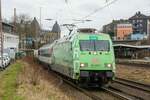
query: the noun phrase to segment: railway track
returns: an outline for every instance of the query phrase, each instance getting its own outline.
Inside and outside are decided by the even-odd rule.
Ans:
[[[95,93],[95,90],[91,91],[90,91],[86,89],[82,88],[74,83],[64,78],[63,78],[60,76],[57,77],[61,77],[61,78],[63,81],[76,89],[83,93],[87,96],[91,98],[93,100],[106,100],[101,97],[101,93],[99,92],[105,92],[108,96],[108,94],[116,98],[115,100],[135,100],[133,99],[128,96],[121,93],[115,91],[115,90],[108,88],[103,87],[98,89],[98,91],[97,89]]]
[[[63,82],[67,83],[68,84],[79,91],[83,93],[87,96],[93,100],[112,100],[110,99],[103,99],[105,98],[101,97],[101,93],[105,93],[107,97],[108,95],[110,96],[116,99],[113,100],[146,100],[142,98],[131,94],[130,93],[126,93],[117,89],[116,88],[111,86],[108,88],[103,87],[98,89],[98,91],[97,89],[95,93],[95,90],[90,91],[84,88],[82,88],[79,86],[75,84],[71,81],[66,79],[54,72],[53,72],[55,75],[56,76],[59,78],[63,80]],[[113,82],[119,83],[119,84],[123,83],[122,85],[128,86],[133,88],[134,86],[135,84],[134,84],[135,82],[130,82],[130,85],[127,83],[129,80],[127,81],[124,79],[115,78],[117,79]],[[135,83],[137,84],[135,87],[137,87],[137,89],[139,89],[143,91],[149,92],[149,91],[147,88],[145,91],[146,86],[143,84],[139,83]],[[148,88],[149,86],[149,85],[147,86]],[[131,84],[132,83],[132,86]],[[140,87],[139,85],[140,84]]]
[[[114,91],[118,92],[127,96],[133,99],[134,100],[149,100],[150,96],[150,85],[148,85],[144,84],[129,80],[120,78],[115,78],[117,79],[113,81],[115,82],[108,88]]]
[[[65,79],[62,80],[76,89],[83,93],[89,97],[93,100],[103,100],[103,99],[96,95],[78,86],[70,81],[69,81]]]
[[[126,93],[123,91],[119,90],[115,87],[110,86],[109,88],[103,87],[98,90],[95,93],[94,89],[93,91],[90,91],[86,89],[82,88],[79,86],[78,86],[75,84],[73,82],[61,77],[62,76],[57,75],[57,77],[59,77],[66,83],[78,90],[83,93],[87,96],[91,98],[93,100],[106,100],[108,99],[103,99],[103,97],[101,97],[101,92],[105,92],[108,96],[108,94],[116,98],[116,99],[113,100],[148,100],[146,99],[145,99],[139,96],[128,93]],[[149,88],[150,90],[150,86],[148,85],[144,85],[146,84],[139,83],[132,81],[124,79],[118,78],[116,78],[116,80],[114,82],[130,87],[135,88],[142,91],[149,93],[150,93]]]
[[[119,92],[112,88],[108,88],[102,87],[103,90],[112,95],[120,99],[121,100],[135,100],[133,99],[129,96],[125,95],[124,94]]]
[[[150,93],[150,85],[137,82],[125,79],[120,78],[116,78],[116,80],[114,80],[114,82],[122,84],[136,89],[144,91]]]
[[[117,92],[111,90],[103,87],[98,89],[97,88],[95,92],[94,88],[92,91],[81,87],[77,85],[71,81],[66,79],[67,78],[61,78],[63,77],[59,75],[54,72],[52,72],[54,75],[63,80],[63,82],[67,83],[68,84],[79,91],[83,93],[87,96],[91,98],[93,100],[106,100],[108,99],[103,99],[101,96],[101,92],[106,93],[108,96],[108,94],[117,99],[114,100],[134,100],[130,98]]]
[[[128,96],[121,93],[115,91],[115,90],[108,88],[103,87],[98,90],[97,91],[96,93],[93,89],[93,91],[90,91],[80,87],[73,83],[65,79],[63,79],[64,81],[65,82],[73,87],[83,93],[89,97],[93,100],[106,100],[101,97],[101,93],[99,92],[104,92],[116,98],[115,100],[135,100],[133,99]]]
[[[56,76],[56,77],[60,79],[64,82],[68,84],[79,91],[83,93],[87,96],[91,98],[93,100],[103,100],[103,99],[97,96],[82,88],[81,88],[71,81],[68,80],[60,75],[57,74],[57,73],[50,70],[49,69],[50,73],[51,73]]]

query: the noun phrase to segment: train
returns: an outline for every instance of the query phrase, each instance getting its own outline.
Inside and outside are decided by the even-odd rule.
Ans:
[[[43,63],[47,64],[50,69],[64,76],[69,79],[70,79],[78,84],[94,85],[103,86],[110,84],[115,78],[115,68],[116,70],[114,52],[112,42],[110,36],[106,34],[102,33],[93,33],[77,32],[72,34],[71,34],[60,39],[56,40],[52,43],[51,44],[47,44],[38,49],[35,54],[38,60]]]

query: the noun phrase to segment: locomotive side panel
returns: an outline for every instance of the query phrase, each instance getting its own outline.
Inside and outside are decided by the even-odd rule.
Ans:
[[[69,41],[64,41],[66,42],[62,42],[55,45],[53,49],[54,49],[53,52],[54,65],[52,65],[52,70],[54,70],[58,72],[71,78],[73,78],[73,69],[74,71],[73,67],[73,63],[72,50],[72,43]]]

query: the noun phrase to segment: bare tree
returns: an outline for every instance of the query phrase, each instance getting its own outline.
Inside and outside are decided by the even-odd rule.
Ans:
[[[19,36],[21,34],[22,35],[26,35],[31,33],[31,27],[30,26],[32,19],[31,17],[25,14],[21,14],[17,16],[16,17],[16,27],[15,25],[16,29],[16,32]],[[10,25],[11,23],[13,26],[14,18],[13,16],[10,21]]]

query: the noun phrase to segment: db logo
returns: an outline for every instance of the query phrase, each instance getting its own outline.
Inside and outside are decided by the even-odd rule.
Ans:
[[[97,58],[93,58],[92,61],[92,63],[97,64],[99,63],[99,60]]]

